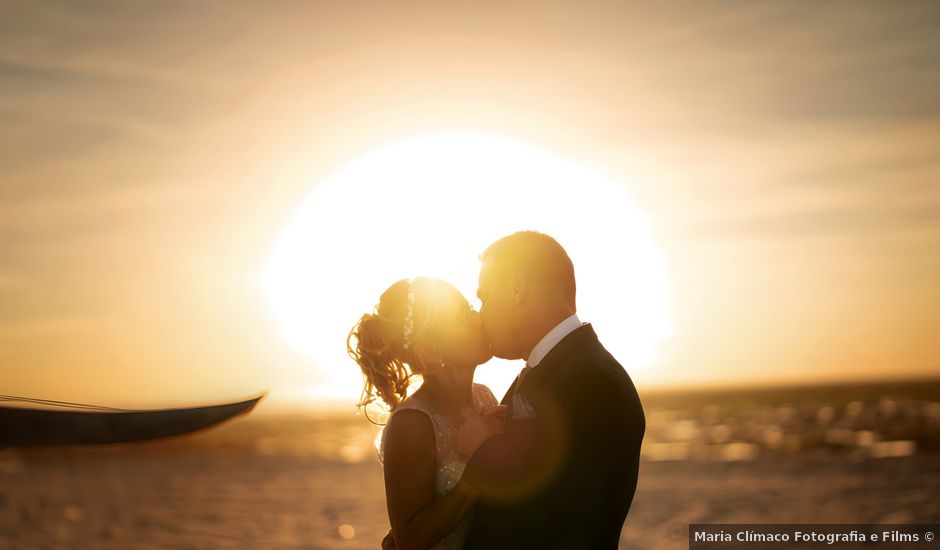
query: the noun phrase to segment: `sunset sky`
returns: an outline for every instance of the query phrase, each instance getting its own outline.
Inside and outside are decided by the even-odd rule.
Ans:
[[[936,2],[627,2],[408,3],[404,2],[0,2],[0,393],[125,406],[159,406],[221,401],[270,389],[297,396],[325,381],[331,369],[355,369],[355,364],[320,365],[286,343],[261,287],[262,275],[276,242],[302,202],[328,177],[377,147],[406,138],[442,132],[470,132],[512,139],[596,170],[617,181],[650,223],[650,236],[662,255],[672,328],[650,364],[630,371],[640,389],[679,385],[869,379],[940,374],[940,4]],[[579,212],[572,223],[591,224],[590,212]],[[597,246],[618,250],[599,235]]]

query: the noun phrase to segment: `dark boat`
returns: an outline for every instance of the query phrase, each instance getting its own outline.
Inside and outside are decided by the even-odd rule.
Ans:
[[[234,403],[202,407],[148,410],[56,410],[0,406],[0,447],[79,444],[96,444],[138,441],[184,434],[209,427],[250,411],[263,398],[264,394],[248,400]]]

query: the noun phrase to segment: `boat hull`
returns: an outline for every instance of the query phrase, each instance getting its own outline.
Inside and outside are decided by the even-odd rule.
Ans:
[[[166,437],[188,433],[213,426],[239,415],[249,413],[263,396],[241,402],[204,407],[125,412],[81,411],[64,411],[0,406],[0,447],[13,447],[43,445],[97,444],[138,441]]]

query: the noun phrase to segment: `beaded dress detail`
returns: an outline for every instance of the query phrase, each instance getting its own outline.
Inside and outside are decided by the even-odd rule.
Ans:
[[[435,488],[437,495],[442,496],[450,492],[462,476],[467,461],[456,451],[456,442],[457,428],[430,406],[413,395],[400,404],[392,413],[405,409],[419,410],[428,416],[431,421],[435,436],[436,456]],[[457,550],[462,548],[472,519],[472,514],[464,518],[452,532],[431,548],[435,550]],[[479,411],[499,404],[487,385],[473,384],[472,395],[474,408]],[[383,430],[378,451],[380,461],[384,460],[385,431]]]

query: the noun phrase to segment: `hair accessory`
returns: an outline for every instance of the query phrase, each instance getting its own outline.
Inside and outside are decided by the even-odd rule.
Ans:
[[[407,350],[413,342],[414,334],[414,306],[415,300],[414,279],[409,284],[409,288],[407,296],[406,315],[405,315],[403,335],[404,342],[403,347]]]

